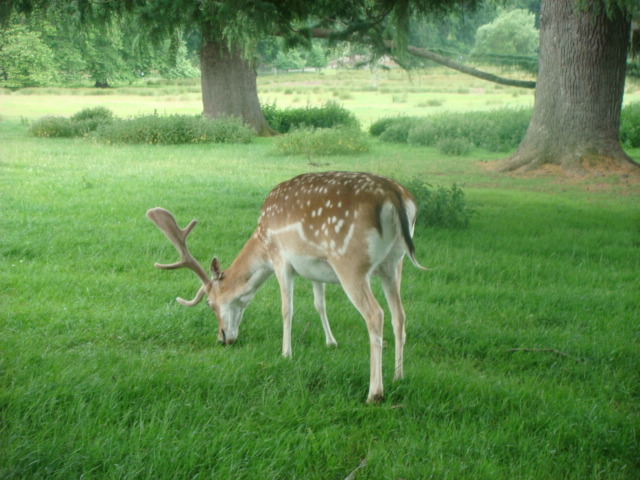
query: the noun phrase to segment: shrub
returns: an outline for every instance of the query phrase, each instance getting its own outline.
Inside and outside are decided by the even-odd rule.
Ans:
[[[640,103],[633,103],[623,107],[621,113],[620,139],[625,148],[636,148],[640,147]]]
[[[115,121],[98,129],[96,135],[98,139],[107,143],[127,143],[131,144],[140,143],[169,145],[171,144],[206,143],[249,143],[253,136],[253,130],[236,118],[208,119],[202,116],[176,115],[166,116],[146,115],[128,119]]]
[[[113,122],[113,113],[106,108],[102,107],[84,109],[68,118],[56,116],[49,116],[38,119],[31,126],[29,130],[31,135],[41,137],[54,137],[63,138],[85,136],[94,131],[101,126]]]
[[[95,107],[93,108],[86,108],[78,112],[70,117],[70,120],[78,122],[81,121],[94,120],[106,122],[113,120],[113,114],[110,110],[105,107]]]
[[[329,129],[325,128],[315,129],[307,128],[303,128],[292,131],[275,139],[275,146],[278,151],[283,154],[304,154],[310,156],[325,156],[354,154],[367,152],[369,149],[368,139],[359,128],[351,127],[339,127]]]
[[[505,109],[486,112],[447,113],[422,118],[412,117],[401,117],[389,119],[382,119],[372,125],[369,132],[378,134],[383,141],[396,142],[405,142],[416,145],[437,147],[441,146],[462,148],[465,143],[494,152],[505,151],[516,148],[524,136],[530,120],[531,111],[527,109]]]
[[[419,224],[430,227],[459,228],[468,228],[471,214],[475,213],[467,204],[463,190],[455,183],[449,188],[441,186],[434,187],[418,179],[415,179],[407,184],[407,188],[412,192],[417,203],[419,214],[417,220]]]
[[[469,153],[473,147],[472,142],[467,139],[463,138],[443,138],[437,141],[436,146],[440,152],[446,155],[460,156],[465,155]]]
[[[41,137],[66,138],[75,136],[75,131],[71,122],[68,118],[56,116],[46,116],[34,121],[29,128],[29,133],[34,136]]]
[[[399,117],[392,122],[387,124],[386,128],[381,132],[379,136],[382,141],[397,143],[407,143],[409,133],[420,120],[413,117]]]
[[[355,115],[334,101],[329,101],[321,107],[313,107],[278,109],[275,103],[270,105],[266,105],[261,108],[268,124],[275,130],[281,133],[286,133],[294,129],[303,127],[318,128],[331,128],[339,126],[350,127],[359,127],[359,123]]]

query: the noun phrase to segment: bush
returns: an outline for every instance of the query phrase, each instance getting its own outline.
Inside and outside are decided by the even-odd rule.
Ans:
[[[76,136],[76,132],[70,119],[64,117],[54,116],[46,116],[34,121],[29,128],[29,132],[32,136],[41,137],[66,138]]]
[[[447,150],[460,150],[467,144],[494,152],[507,151],[516,148],[526,133],[531,115],[531,111],[527,109],[501,109],[487,112],[446,113],[422,118],[410,117],[385,118],[373,123],[369,131],[373,134],[378,134],[382,141],[399,142],[432,147],[444,146]]]
[[[64,138],[84,136],[98,129],[98,127],[111,123],[113,120],[113,113],[105,107],[97,107],[84,109],[68,118],[56,116],[49,116],[38,119],[31,126],[29,130],[31,135],[41,137],[53,137]]]
[[[455,183],[449,188],[441,186],[434,188],[430,185],[418,179],[415,179],[407,184],[407,188],[412,192],[417,203],[419,213],[417,219],[418,224],[430,227],[459,228],[467,228],[469,225],[470,217],[474,212],[467,204],[463,190]]]
[[[379,137],[382,141],[394,143],[407,143],[409,134],[412,129],[418,121],[417,119],[409,117],[400,118],[396,121],[388,125],[386,129],[381,133]]]
[[[86,108],[78,112],[70,117],[70,120],[76,122],[92,120],[106,122],[113,120],[113,114],[110,110],[105,107],[96,107],[92,108]]]
[[[359,127],[359,122],[353,113],[347,110],[336,102],[329,101],[321,107],[313,107],[278,109],[275,104],[262,106],[262,110],[268,124],[275,130],[280,133],[286,133],[297,128],[309,127],[310,128],[331,128],[339,126],[348,127]]]
[[[108,143],[124,143],[133,144],[140,143],[169,145],[195,143],[249,143],[253,136],[253,130],[234,117],[215,119],[210,119],[200,116],[180,115],[176,114],[171,116],[146,115],[124,120],[118,120],[99,128],[96,132],[96,137],[101,141]]]
[[[325,156],[354,154],[367,152],[369,149],[368,139],[359,128],[349,127],[341,127],[329,129],[323,128],[319,129],[301,128],[276,138],[275,141],[275,146],[278,151],[283,154],[303,154],[311,156]]]
[[[381,136],[386,130],[399,124],[407,125],[409,129],[420,122],[425,120],[425,118],[417,117],[412,117],[398,116],[396,117],[385,117],[378,120],[372,123],[369,128],[369,133],[373,136]]]
[[[465,155],[469,153],[473,147],[473,144],[468,139],[462,138],[443,138],[437,141],[436,146],[440,152],[446,155],[459,156]]]
[[[633,103],[622,108],[621,115],[620,138],[622,143],[625,148],[640,148],[640,103]]]

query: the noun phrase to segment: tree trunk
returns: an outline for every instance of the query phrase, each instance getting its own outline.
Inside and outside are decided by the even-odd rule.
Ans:
[[[525,136],[515,154],[504,163],[503,169],[509,171],[529,171],[548,164],[560,165],[563,169],[584,174],[593,169],[600,170],[618,169],[640,170],[632,167],[638,165],[624,153],[619,138],[620,114],[624,90],[627,50],[629,42],[630,22],[616,7],[609,18],[600,4],[600,10],[594,10],[593,6],[596,0],[591,1],[588,9],[579,9],[574,0],[543,0],[540,12],[540,43],[539,66],[532,119]]]
[[[224,40],[209,40],[204,34],[200,55],[201,78],[203,107],[203,114],[210,118],[226,117],[231,116],[240,118],[261,136],[270,136],[276,134],[267,123],[261,110],[257,94],[256,71],[242,56],[241,51],[235,48],[231,51]]]

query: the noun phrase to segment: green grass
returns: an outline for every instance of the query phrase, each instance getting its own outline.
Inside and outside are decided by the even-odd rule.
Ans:
[[[482,162],[496,158],[480,151],[464,158],[443,157],[436,149],[382,143],[373,138],[368,154],[323,158],[319,167],[305,156],[281,156],[274,152],[274,139],[260,139],[248,145],[107,146],[80,139],[44,139],[28,137],[27,127],[9,115],[0,124],[0,202],[3,211],[0,244],[0,479],[222,478],[343,479],[366,459],[356,479],[443,478],[530,479],[553,478],[634,479],[640,477],[640,318],[638,311],[640,256],[639,187],[616,175],[598,180],[568,182],[545,177],[517,178],[486,171]],[[404,269],[403,298],[408,317],[404,380],[393,384],[393,334],[387,319],[384,356],[385,401],[376,407],[365,405],[369,377],[368,340],[364,323],[338,286],[328,287],[328,313],[339,348],[327,350],[308,281],[297,280],[291,360],[281,359],[281,322],[277,282],[271,278],[246,311],[237,345],[219,347],[214,316],[203,304],[188,310],[173,299],[193,295],[199,283],[190,271],[156,271],[152,263],[174,261],[177,253],[143,214],[149,207],[162,206],[174,212],[181,226],[196,217],[200,222],[188,240],[192,253],[205,264],[215,254],[227,266],[253,231],[261,202],[275,184],[300,172],[326,169],[365,170],[389,175],[407,183],[416,176],[433,185],[461,185],[475,213],[467,230],[418,227],[415,238],[418,260],[435,270],[420,273],[407,262]],[[554,349],[568,356],[532,349]]]

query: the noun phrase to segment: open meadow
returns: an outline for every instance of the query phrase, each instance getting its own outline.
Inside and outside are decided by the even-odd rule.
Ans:
[[[0,95],[0,478],[5,479],[420,479],[640,479],[640,187],[636,180],[614,174],[586,179],[538,175],[519,177],[496,173],[492,163],[508,154],[473,149],[465,156],[444,156],[435,149],[371,139],[368,153],[314,158],[278,154],[271,138],[240,145],[107,145],[87,139],[30,138],[26,124],[43,115],[70,115],[85,107],[105,106],[122,116],[143,113],[197,113],[202,109],[195,85],[124,87],[92,96],[88,89],[9,92]],[[152,264],[177,260],[175,250],[144,214],[149,207],[162,206],[174,212],[181,227],[196,218],[200,222],[189,238],[190,251],[206,266],[215,254],[227,267],[254,230],[263,198],[278,183],[304,171],[369,170],[407,183],[416,178],[433,185],[460,185],[474,214],[467,229],[418,226],[414,237],[419,262],[434,269],[423,273],[405,261],[402,289],[407,318],[404,379],[393,384],[393,333],[379,283],[373,287],[385,310],[384,399],[378,406],[365,404],[369,378],[369,341],[363,320],[337,285],[327,287],[327,310],[338,348],[326,348],[309,281],[296,280],[291,359],[281,358],[282,326],[278,284],[272,277],[246,310],[237,344],[225,348],[217,343],[217,321],[205,304],[186,309],[174,301],[176,296],[191,298],[199,286],[191,271],[158,271]],[[433,78],[424,72],[408,82],[397,72],[379,72],[373,89],[369,71],[259,78],[261,100],[283,106],[338,100],[366,125],[380,117],[533,105],[533,92],[500,87],[437,70]],[[640,98],[630,84],[625,102]]]

